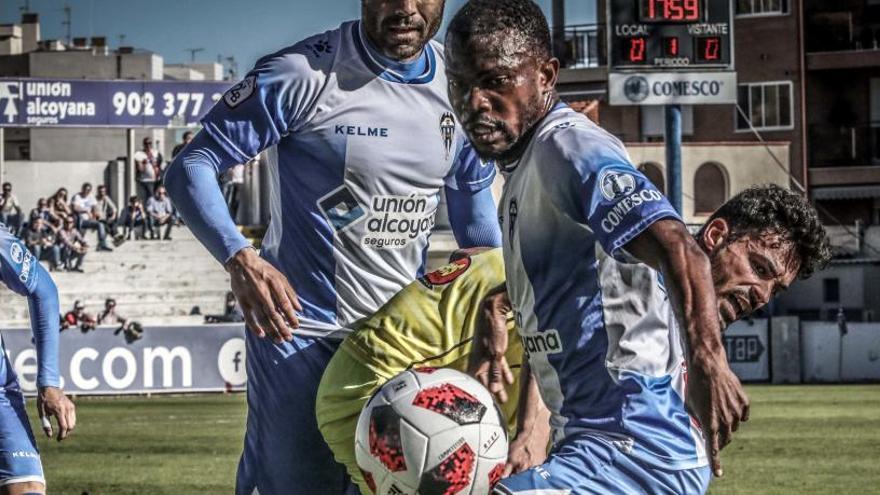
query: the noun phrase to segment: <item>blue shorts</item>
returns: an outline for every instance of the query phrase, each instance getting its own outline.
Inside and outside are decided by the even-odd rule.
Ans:
[[[237,472],[236,494],[285,495],[355,495],[359,492],[351,482],[344,467],[336,461],[318,429],[315,410],[317,391],[322,375],[340,342],[324,339],[297,337],[290,343],[274,344],[270,339],[261,339],[248,332],[246,365],[248,377],[247,401],[248,411],[244,448]]]
[[[3,385],[0,389],[0,487],[15,483],[32,482],[38,482],[45,485],[45,481],[39,452],[26,414],[25,401],[14,373],[2,346],[0,348],[5,366],[5,373],[2,377]]]
[[[585,436],[564,440],[549,456],[546,463],[502,480],[496,485],[493,495],[537,494],[560,495],[648,494],[657,495],[683,495],[704,494],[708,489],[711,471],[708,466],[685,470],[664,470],[646,464],[631,456],[624,454],[605,439]]]

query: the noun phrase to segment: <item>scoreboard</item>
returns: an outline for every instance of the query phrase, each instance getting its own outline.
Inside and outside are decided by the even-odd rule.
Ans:
[[[728,0],[608,0],[607,7],[609,25],[608,62],[610,71],[676,71],[731,70],[733,66],[732,13],[732,2]]]

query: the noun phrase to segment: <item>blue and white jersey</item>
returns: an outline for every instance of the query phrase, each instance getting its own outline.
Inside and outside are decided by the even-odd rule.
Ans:
[[[263,256],[288,277],[304,308],[299,334],[324,336],[374,312],[402,287],[421,275],[442,187],[475,192],[491,186],[495,167],[481,162],[468,146],[447,99],[442,47],[434,40],[427,45],[425,69],[420,78],[404,78],[379,62],[369,48],[359,22],[346,22],[336,29],[310,38],[261,60],[243,81],[228,91],[202,122],[207,133],[231,155],[243,163],[268,147],[271,221],[263,245]]]
[[[668,469],[688,469],[706,464],[702,438],[686,411],[684,402],[685,358],[681,336],[659,273],[631,258],[622,247],[656,221],[665,218],[680,218],[662,194],[633,166],[621,142],[582,115],[560,104],[541,122],[521,159],[510,167],[499,207],[508,288],[525,348],[543,398],[551,412],[555,441],[574,435],[597,435],[611,441],[617,448],[652,465]]]

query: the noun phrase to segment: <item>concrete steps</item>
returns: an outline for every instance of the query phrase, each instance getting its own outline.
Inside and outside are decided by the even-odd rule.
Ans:
[[[70,310],[75,300],[80,300],[85,304],[87,312],[96,314],[102,310],[106,298],[116,298],[119,314],[141,321],[144,325],[201,324],[204,316],[189,316],[193,308],[197,305],[202,315],[222,313],[226,293],[229,289],[229,277],[220,265],[194,237],[186,227],[173,229],[173,241],[132,240],[124,243],[112,252],[91,252],[86,255],[83,264],[84,273],[53,272],[52,276],[58,286],[62,313]],[[24,326],[28,325],[28,308],[24,298],[0,286],[0,327]],[[431,246],[428,257],[428,267],[432,269],[445,264],[450,252],[458,246],[450,232],[437,232],[431,235]],[[96,246],[95,233],[88,233],[88,240]]]

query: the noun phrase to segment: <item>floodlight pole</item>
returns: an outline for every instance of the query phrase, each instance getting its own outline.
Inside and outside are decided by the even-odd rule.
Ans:
[[[667,196],[674,209],[683,216],[682,197],[682,172],[681,149],[682,137],[681,106],[676,104],[669,104],[664,106],[665,122],[665,144],[667,183]]]

